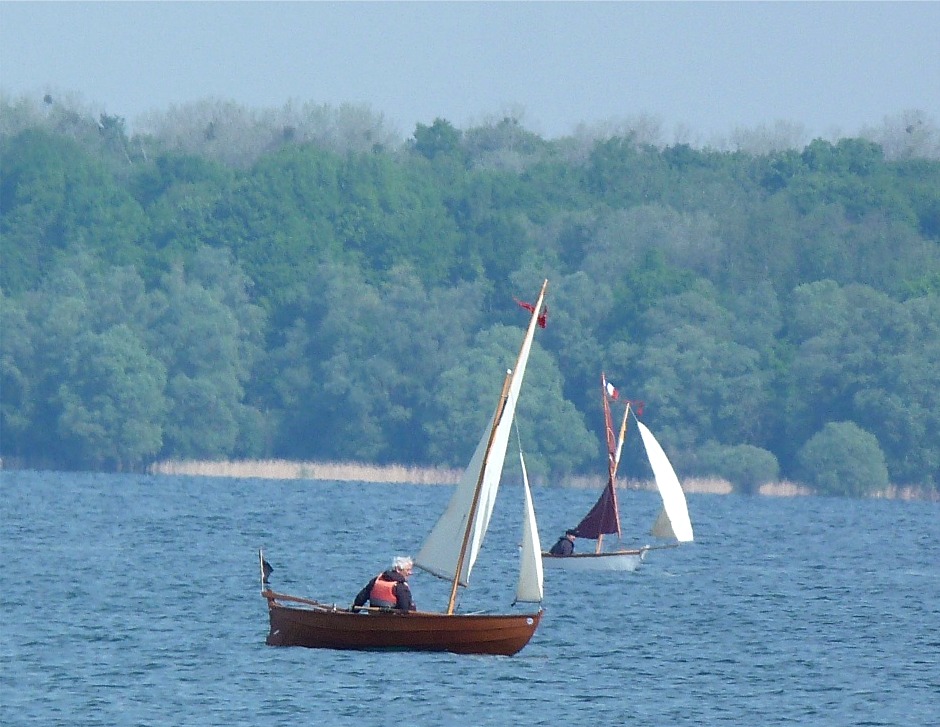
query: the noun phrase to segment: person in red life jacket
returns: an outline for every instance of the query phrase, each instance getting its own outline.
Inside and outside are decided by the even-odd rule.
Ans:
[[[350,609],[355,612],[368,600],[371,607],[393,610],[407,611],[416,611],[416,606],[413,600],[408,580],[413,570],[413,562],[411,558],[406,556],[397,556],[393,561],[391,568],[371,579],[357,595]]]
[[[574,550],[574,543],[576,538],[574,529],[570,529],[566,531],[565,535],[559,538],[558,542],[550,549],[549,554],[557,556],[568,556],[573,554]]]

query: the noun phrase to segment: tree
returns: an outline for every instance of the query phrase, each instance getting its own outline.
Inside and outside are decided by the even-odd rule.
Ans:
[[[480,126],[469,129],[463,134],[462,145],[468,158],[480,169],[508,171],[518,173],[539,158],[546,145],[540,137],[524,128],[517,115],[511,113]]]
[[[614,216],[606,233],[619,235],[620,243],[615,248],[621,266],[628,269],[642,261],[650,252],[655,251],[670,268],[714,279],[726,260],[727,255],[714,218],[709,214],[701,211],[691,212],[681,212],[671,207],[659,204],[649,204],[636,207]]]
[[[893,483],[935,486],[940,469],[937,301],[940,290],[940,161],[923,153],[932,131],[919,115],[891,121],[890,136],[823,141],[766,155],[662,144],[647,121],[595,134],[590,148],[577,138],[549,142],[524,129],[513,113],[463,133],[444,120],[416,127],[413,144],[403,148],[368,109],[291,103],[280,110],[251,111],[220,100],[173,109],[147,136],[128,137],[122,118],[66,106],[56,97],[37,109],[0,100],[0,303],[4,315],[0,354],[2,447],[39,466],[60,455],[75,463],[116,456],[102,445],[121,438],[104,426],[121,426],[122,396],[149,355],[167,371],[161,456],[241,456],[250,452],[438,464],[464,442],[456,409],[488,416],[492,396],[469,409],[445,395],[450,388],[473,395],[499,383],[474,368],[515,354],[519,311],[510,300],[550,277],[550,328],[539,332],[530,375],[536,397],[520,402],[520,427],[536,429],[537,446],[525,445],[543,474],[595,463],[600,441],[592,424],[586,442],[566,436],[597,416],[596,381],[601,369],[632,397],[646,399],[657,430],[686,471],[701,470],[715,446],[725,470],[749,482],[776,457],[786,477],[796,472],[797,449],[832,421],[854,422],[877,438]],[[80,350],[97,365],[98,380],[114,380],[116,397],[96,413],[89,375],[68,357]],[[508,326],[498,354],[478,335]],[[772,131],[758,142],[776,148]],[[67,448],[59,427],[70,426]]]
[[[883,450],[892,482],[937,489],[940,485],[940,439],[935,435],[940,429],[940,295],[928,295],[905,302],[898,313],[903,326],[894,325],[894,345],[878,355],[879,366],[870,384],[853,394],[853,418],[876,436]]]
[[[51,269],[59,256],[83,249],[99,252],[107,257],[108,265],[136,264],[143,256],[141,242],[147,223],[143,210],[113,176],[100,160],[85,152],[76,142],[36,130],[27,130],[0,144],[3,171],[0,187],[0,226],[4,263],[0,271],[0,285],[9,292],[19,292],[37,287],[43,271]]]
[[[250,419],[249,405],[245,403],[245,387],[260,351],[263,317],[261,310],[251,302],[248,293],[249,281],[226,253],[206,248],[189,263],[187,270],[179,265],[163,278],[160,289],[155,293],[157,312],[147,333],[149,346],[166,368],[168,405],[165,426],[165,453],[188,458],[221,458],[233,455],[240,440],[240,423]]]
[[[3,435],[0,439],[0,457],[19,456],[23,454],[23,448],[35,415],[34,389],[36,376],[42,373],[35,370],[36,359],[33,341],[33,329],[28,318],[28,314],[22,300],[10,300],[0,288],[0,318],[3,328],[0,350],[0,431]]]
[[[417,152],[428,159],[433,160],[440,155],[445,156],[451,155],[458,151],[462,134],[444,119],[436,118],[430,127],[417,123],[414,135],[414,147]]]
[[[553,351],[557,366],[566,373],[561,382],[565,398],[571,400],[580,411],[591,410],[590,405],[595,403],[594,385],[604,367],[611,369],[616,363],[609,359],[610,352],[597,337],[605,331],[598,330],[598,325],[610,314],[613,301],[610,288],[604,280],[595,281],[582,271],[565,276],[551,275],[548,294],[550,323],[540,337],[544,347]]]
[[[862,129],[860,136],[870,140],[883,148],[885,157],[890,160],[918,158],[940,160],[940,130],[935,122],[920,109],[907,109],[896,115],[885,117],[880,127]]]
[[[767,408],[771,398],[769,372],[760,367],[761,356],[756,350],[735,340],[737,334],[730,313],[717,302],[715,291],[706,283],[691,291],[667,299],[644,316],[644,329],[650,333],[643,345],[635,367],[636,392],[630,396],[645,400],[656,414],[659,430],[672,436],[674,446],[693,447],[711,439],[729,445],[746,443],[760,446],[766,433],[762,427],[762,414]],[[680,456],[676,464],[683,464]]]
[[[625,137],[617,137],[597,143],[591,153],[585,176],[586,187],[599,199],[615,208],[627,208],[637,205],[661,200],[669,185],[669,176],[666,162],[653,147],[638,144],[633,134]]]
[[[708,473],[727,480],[732,483],[736,491],[755,495],[763,484],[775,482],[779,479],[780,470],[778,462],[773,453],[762,448],[747,444],[735,445],[723,445],[711,443],[699,450],[699,469],[703,474]]]
[[[456,265],[456,255],[460,240],[458,229],[448,214],[439,184],[423,172],[423,166],[395,162],[386,155],[369,154],[347,157],[340,172],[339,183],[344,192],[336,234],[343,242],[346,250],[355,252],[361,265],[380,271],[389,271],[397,265],[408,264],[427,284],[449,280]]]
[[[26,364],[30,373],[21,396],[8,398],[4,390],[4,403],[16,401],[16,417],[27,417],[16,441],[25,460],[48,462],[51,455],[61,467],[74,467],[106,462],[111,466],[136,466],[140,453],[108,426],[133,428],[142,415],[134,411],[135,404],[125,398],[139,386],[148,398],[152,367],[138,333],[148,326],[148,303],[141,279],[128,268],[102,269],[102,261],[86,251],[63,257],[48,273],[38,288],[21,297],[24,317],[10,319],[10,349],[4,336],[4,350],[9,352],[16,369]],[[117,387],[114,396],[96,389],[96,382]],[[96,413],[91,403],[96,397],[111,410]],[[159,401],[153,405],[156,412],[163,411]],[[148,432],[143,446],[153,442]],[[28,362],[19,358],[28,351]]]
[[[276,355],[275,365],[281,368],[275,387],[282,417],[282,451],[293,456],[316,456],[390,462],[427,462],[425,440],[414,435],[428,415],[439,375],[463,355],[469,331],[478,325],[483,290],[477,285],[464,284],[451,288],[426,288],[408,265],[395,267],[381,286],[367,283],[362,272],[352,266],[324,265],[311,279],[300,318],[291,326],[290,335]]]
[[[166,404],[163,393],[167,375],[161,364],[147,353],[140,338],[122,323],[99,334],[87,332],[80,336],[66,356],[67,376],[57,393],[61,406],[57,429],[65,455],[64,460],[73,466],[100,469],[104,467],[125,470],[137,469],[160,450],[162,442],[162,419]]]
[[[797,457],[801,479],[824,495],[865,496],[884,490],[890,484],[883,454],[875,437],[852,422],[829,422],[803,445]]]
[[[940,332],[935,321],[938,296],[930,295],[901,304],[866,286],[852,285],[841,288],[830,280],[798,288],[794,293],[788,326],[795,349],[788,375],[789,386],[788,441],[803,442],[830,421],[852,421],[877,435],[893,478],[908,482],[919,480],[927,484],[936,481],[928,463],[939,459],[937,446],[927,433],[935,419],[936,390],[940,390],[940,370],[935,363]]]

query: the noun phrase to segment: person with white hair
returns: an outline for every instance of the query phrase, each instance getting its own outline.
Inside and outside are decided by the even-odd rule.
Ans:
[[[357,595],[352,605],[351,609],[354,613],[368,601],[370,606],[376,608],[406,612],[417,610],[412,596],[408,580],[413,571],[413,561],[411,557],[405,556],[396,556],[393,560],[391,568],[381,573],[369,581],[366,585]]]

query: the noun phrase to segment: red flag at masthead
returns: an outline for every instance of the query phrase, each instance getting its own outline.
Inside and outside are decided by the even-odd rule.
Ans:
[[[537,319],[538,326],[542,328],[546,328],[547,322],[548,307],[545,305]],[[535,310],[534,306],[530,303],[514,298],[514,299],[517,304],[531,313]]]

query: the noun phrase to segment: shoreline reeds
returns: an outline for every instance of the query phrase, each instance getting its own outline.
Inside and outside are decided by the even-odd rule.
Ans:
[[[154,463],[147,468],[148,474],[269,479],[274,480],[297,479],[400,484],[435,485],[455,485],[462,474],[462,469],[394,465],[375,465],[351,462],[328,462],[294,461],[270,459],[262,460],[209,461],[171,460]],[[683,478],[682,485],[686,493],[727,495],[736,491],[729,481],[715,477]],[[815,491],[805,485],[788,481],[762,484],[756,491],[757,495],[774,497],[815,496]],[[872,494],[873,498],[890,499],[939,501],[940,494],[914,487],[890,486],[884,491]],[[594,475],[569,475],[548,485],[567,488],[595,489],[603,486],[602,478]],[[655,485],[650,481],[629,479],[618,482],[618,489],[653,490]]]
[[[429,484],[456,484],[462,470],[443,468],[411,467],[400,465],[374,465],[344,462],[318,462],[278,460],[212,461],[171,461],[153,463],[148,469],[148,474],[275,479],[300,479],[386,483]]]

